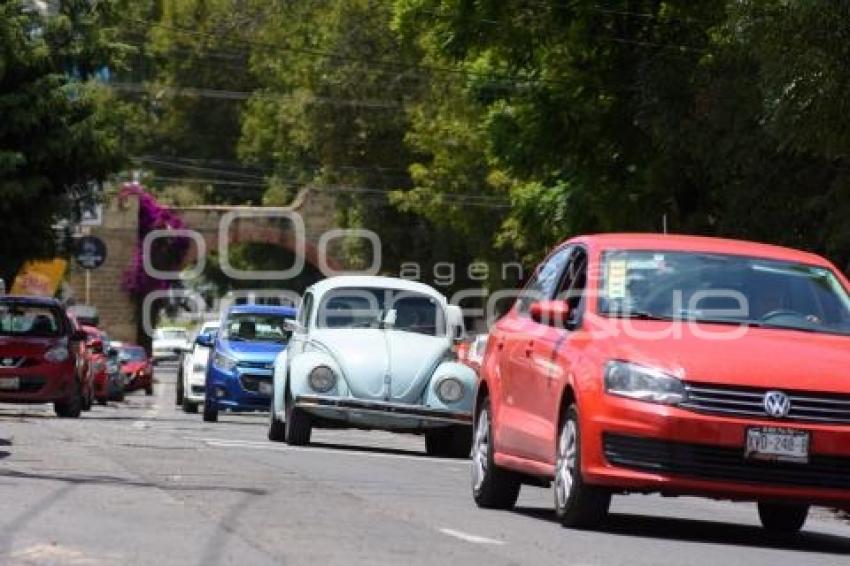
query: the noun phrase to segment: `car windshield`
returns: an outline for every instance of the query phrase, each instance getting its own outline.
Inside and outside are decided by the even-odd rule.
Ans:
[[[143,348],[121,348],[119,352],[119,359],[121,362],[138,361],[144,361],[146,358],[146,354]]]
[[[241,341],[287,343],[291,333],[285,328],[286,321],[293,318],[282,314],[258,313],[232,313],[228,318],[221,336],[228,340]]]
[[[599,312],[604,315],[633,318],[685,320],[738,324],[829,333],[850,333],[850,297],[833,272],[826,268],[791,262],[718,254],[682,252],[618,251],[604,254]]]
[[[187,336],[186,330],[172,329],[167,330],[162,330],[158,331],[159,338],[165,340],[185,340]]]
[[[59,335],[62,329],[60,312],[56,309],[48,306],[10,302],[0,303],[0,335],[11,336],[54,337]]]
[[[321,328],[359,328],[363,329],[380,328],[387,313],[394,309],[396,314],[392,329],[429,335],[441,335],[445,333],[445,324],[439,302],[433,297],[415,292],[372,288],[351,288],[332,291],[325,296],[317,314],[317,326]]]

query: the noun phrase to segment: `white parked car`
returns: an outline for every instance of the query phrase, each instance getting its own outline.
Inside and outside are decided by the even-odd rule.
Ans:
[[[183,355],[178,373],[178,380],[176,384],[176,403],[181,406],[184,412],[191,413],[197,412],[199,406],[203,404],[204,398],[206,372],[211,350],[208,346],[198,343],[197,339],[187,348]],[[217,320],[203,323],[198,332],[197,337],[205,336],[213,337],[218,332],[220,324]]]
[[[456,361],[453,349],[455,342],[463,337],[463,318],[459,307],[448,305],[445,297],[433,288],[417,282],[385,277],[341,276],[323,280],[306,290],[297,319],[290,324],[293,334],[288,346],[276,359],[269,439],[296,445],[309,443],[313,427],[343,427],[389,430],[425,434],[427,452],[432,455],[464,457],[469,455],[471,440],[471,415],[476,377],[472,368]]]
[[[152,360],[154,364],[164,361],[177,361],[189,342],[189,334],[186,329],[177,327],[163,327],[155,330],[152,343]]]

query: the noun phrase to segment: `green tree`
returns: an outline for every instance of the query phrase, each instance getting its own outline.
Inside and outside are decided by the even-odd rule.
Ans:
[[[56,253],[57,239],[52,227],[59,219],[71,217],[73,199],[87,192],[90,183],[101,181],[121,167],[123,156],[110,94],[91,77],[95,71],[118,64],[125,50],[117,40],[117,31],[107,25],[113,16],[111,3],[104,2],[92,9],[86,1],[61,2],[59,14],[48,18],[33,10],[22,0],[0,1],[0,116],[0,211],[3,221],[3,236],[0,240],[0,273],[10,278],[22,262],[30,258],[48,257]]]

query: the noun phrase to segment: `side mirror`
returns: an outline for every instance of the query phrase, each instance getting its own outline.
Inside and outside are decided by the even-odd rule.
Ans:
[[[450,337],[456,342],[460,342],[466,338],[466,334],[462,308],[456,305],[447,305],[446,310],[446,322]]]
[[[295,319],[285,319],[284,324],[284,329],[289,332],[293,334],[298,333],[302,333],[306,332],[306,328]]]
[[[210,334],[201,334],[196,337],[195,342],[197,345],[208,348],[212,348],[214,341],[214,335]]]
[[[90,344],[90,348],[93,353],[100,354],[104,353],[104,345],[101,339],[93,339]]]
[[[86,341],[88,338],[88,334],[84,331],[80,329],[73,331],[70,337],[71,341],[78,342]]]
[[[385,328],[391,328],[395,326],[397,319],[397,309],[388,309],[383,316],[381,320],[381,325]]]
[[[107,356],[111,358],[117,358],[119,354],[119,351],[115,348],[109,348],[107,351]]]
[[[570,307],[566,301],[538,301],[530,305],[529,312],[531,319],[538,323],[559,328],[566,328],[570,317]]]

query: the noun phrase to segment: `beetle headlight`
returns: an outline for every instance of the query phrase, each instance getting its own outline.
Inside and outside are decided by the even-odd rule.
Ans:
[[[611,361],[606,365],[604,373],[605,391],[611,394],[649,402],[673,405],[683,402],[686,395],[684,385],[680,379],[655,369],[621,361]]]
[[[445,403],[455,403],[463,398],[465,391],[463,383],[459,380],[453,377],[449,377],[440,381],[436,386],[435,391],[438,398]]]
[[[224,371],[231,371],[237,366],[237,362],[235,360],[217,352],[216,353],[214,359],[215,366],[220,369]]]
[[[336,375],[331,368],[324,366],[318,366],[309,373],[308,379],[310,387],[315,391],[321,393],[325,393],[331,390],[336,385],[337,379]]]

